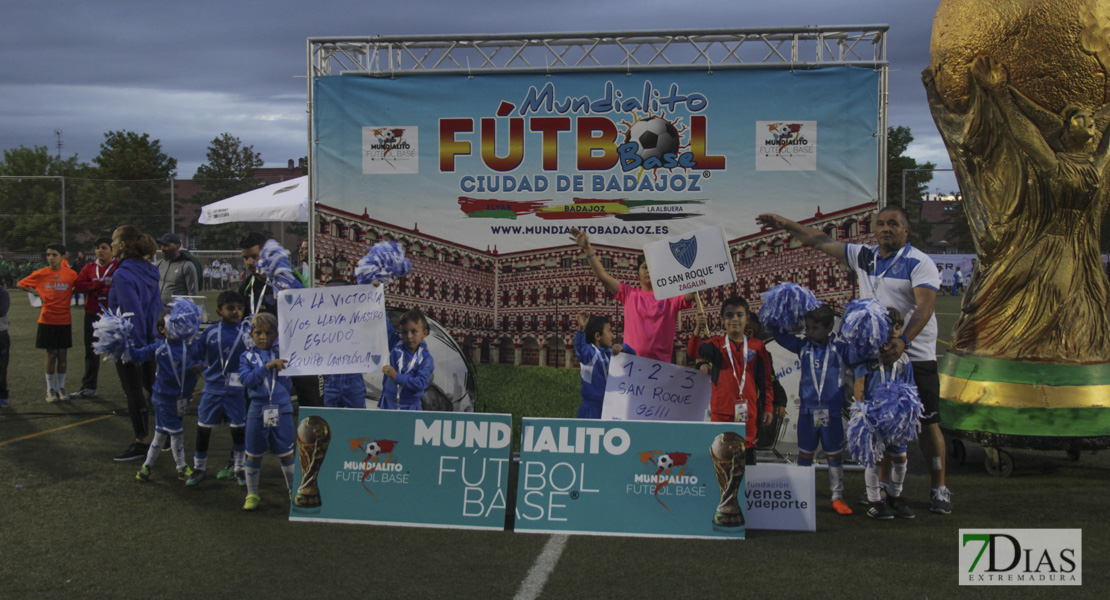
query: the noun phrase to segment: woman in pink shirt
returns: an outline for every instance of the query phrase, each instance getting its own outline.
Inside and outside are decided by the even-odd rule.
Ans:
[[[624,331],[623,342],[635,349],[638,355],[665,362],[672,362],[672,354],[676,332],[676,325],[679,311],[692,307],[693,293],[660,301],[655,299],[651,278],[643,254],[637,259],[640,288],[634,288],[615,279],[606,272],[590,243],[586,233],[576,228],[572,228],[573,239],[582,249],[594,274],[602,283],[606,290],[615,295],[616,299],[624,305]]]

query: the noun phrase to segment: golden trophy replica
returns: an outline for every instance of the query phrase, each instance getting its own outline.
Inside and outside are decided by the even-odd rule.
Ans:
[[[744,438],[736,432],[726,432],[718,435],[711,444],[710,451],[718,484],[721,491],[720,501],[713,517],[714,525],[726,527],[744,527],[745,521],[739,501],[741,485],[745,470],[745,445]]]
[[[942,0],[935,16],[931,41],[931,65],[922,73],[933,117],[946,143],[960,187],[979,259],[949,348],[940,365],[942,426],[961,437],[983,443],[988,449],[987,469],[993,474],[1007,476],[1013,465],[998,446],[1066,450],[1076,459],[1080,450],[1110,446],[1110,320],[1106,317],[1110,292],[1100,250],[1100,232],[1110,193],[1110,0]]]
[[[316,508],[321,506],[322,502],[318,485],[318,477],[330,440],[330,427],[326,420],[318,416],[310,416],[301,421],[296,432],[296,442],[302,473],[301,483],[296,492],[293,502],[296,507],[303,508]]]

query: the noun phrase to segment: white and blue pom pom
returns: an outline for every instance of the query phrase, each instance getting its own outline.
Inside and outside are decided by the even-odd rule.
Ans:
[[[761,324],[783,331],[795,331],[804,326],[806,313],[822,305],[812,291],[798,284],[787,282],[781,282],[769,290],[760,294],[763,300],[763,304],[758,313],[758,317]]]
[[[95,340],[92,345],[94,352],[110,362],[127,361],[130,353],[130,338],[133,328],[130,318],[134,313],[122,313],[118,310],[105,310],[93,325],[94,335]]]
[[[171,311],[165,320],[166,333],[168,338],[174,340],[191,340],[198,332],[202,314],[200,309],[191,299],[184,297],[177,297],[168,305]]]
[[[863,465],[870,465],[878,463],[882,458],[886,446],[876,430],[873,411],[873,407],[868,404],[860,402],[854,402],[851,408],[851,417],[845,430],[846,448],[850,457]]]
[[[264,274],[275,289],[280,290],[304,287],[294,273],[289,258],[289,252],[280,245],[276,240],[270,239],[265,244],[260,252],[257,268]]]
[[[850,354],[857,357],[864,358],[877,356],[881,347],[887,343],[891,325],[891,321],[886,309],[878,302],[872,299],[857,299],[848,303],[841,321],[840,332],[840,340],[846,343]]]
[[[875,417],[876,433],[889,445],[903,445],[916,438],[919,431],[923,408],[916,386],[907,383],[895,382],[884,382],[876,389],[871,404],[871,413]]]
[[[404,257],[404,249],[398,241],[382,241],[370,247],[366,255],[360,259],[354,273],[356,282],[361,285],[369,284],[374,282],[389,283],[393,277],[400,277],[408,275],[412,269],[411,261]]]

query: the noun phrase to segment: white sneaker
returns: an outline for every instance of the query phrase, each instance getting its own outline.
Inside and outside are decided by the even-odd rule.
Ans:
[[[48,390],[45,398],[46,402],[51,403],[56,402],[61,399],[57,396],[56,390]]]
[[[57,400],[60,401],[68,400],[69,398],[66,393],[64,388],[60,388],[56,390],[57,396]]]

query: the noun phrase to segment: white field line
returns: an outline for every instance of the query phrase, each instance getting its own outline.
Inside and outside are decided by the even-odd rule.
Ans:
[[[568,537],[567,535],[552,535],[547,542],[515,595],[514,600],[534,600],[539,597],[549,576],[554,569],[565,547]]]

